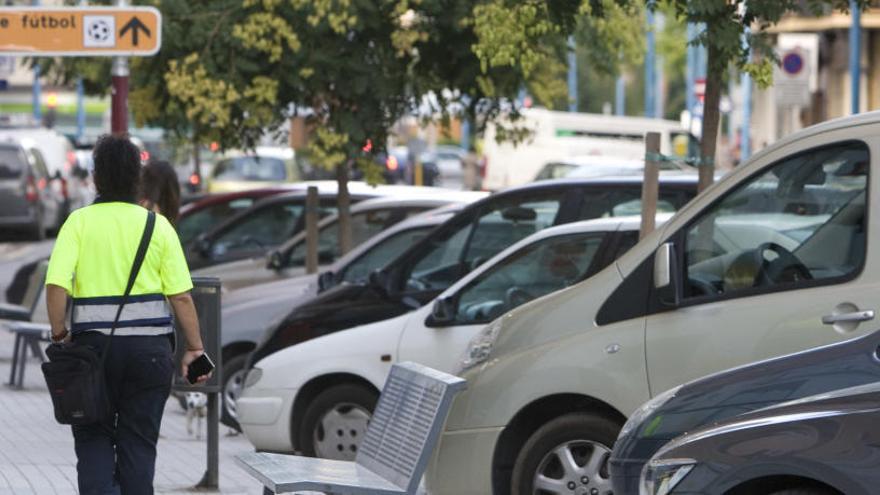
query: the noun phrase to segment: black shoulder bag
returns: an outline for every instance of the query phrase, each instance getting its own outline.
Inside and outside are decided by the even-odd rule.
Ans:
[[[59,424],[86,425],[101,422],[113,415],[113,409],[108,396],[104,369],[111,342],[124,306],[127,302],[131,290],[147,252],[155,223],[155,213],[150,211],[131,270],[128,282],[111,329],[110,335],[105,344],[100,356],[89,346],[74,343],[52,344],[48,346],[46,353],[50,361],[42,364],[42,369],[53,403],[55,417]]]

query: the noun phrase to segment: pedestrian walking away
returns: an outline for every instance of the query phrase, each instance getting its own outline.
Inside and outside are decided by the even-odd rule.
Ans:
[[[82,495],[122,494],[129,495],[152,494],[158,436],[164,407],[169,395],[174,371],[172,313],[185,336],[185,349],[179,371],[185,376],[190,363],[204,353],[195,308],[190,293],[192,282],[177,234],[168,219],[158,213],[143,262],[115,325],[114,321],[119,310],[149,212],[138,203],[141,168],[139,150],[126,136],[110,135],[100,138],[94,149],[94,182],[99,196],[93,205],[73,211],[60,230],[50,259],[46,281],[46,295],[53,342],[71,341],[88,346],[99,353],[107,349],[104,365],[107,393],[113,412],[109,418],[98,423],[72,426],[77,462],[78,488]],[[66,325],[67,304],[72,302],[70,326]],[[199,377],[202,383],[208,375]]]

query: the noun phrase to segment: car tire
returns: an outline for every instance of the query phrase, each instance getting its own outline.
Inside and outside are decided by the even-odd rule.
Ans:
[[[241,431],[240,425],[237,419],[237,415],[234,402],[239,397],[244,384],[244,380],[246,372],[245,366],[247,358],[247,354],[240,354],[228,358],[224,357],[222,369],[221,408],[221,423],[230,428]]]
[[[46,228],[43,221],[43,216],[42,212],[38,212],[37,216],[34,223],[30,228],[30,232],[29,232],[31,240],[36,241],[42,241],[46,239]]]
[[[304,455],[341,460],[353,460],[361,439],[366,432],[367,425],[378,400],[378,393],[362,385],[352,384],[342,384],[330,387],[316,396],[306,408],[297,437],[297,447]]]
[[[527,495],[561,493],[590,493],[602,495],[609,495],[613,492],[607,465],[607,460],[621,427],[618,423],[597,415],[578,413],[571,413],[556,418],[543,425],[529,437],[516,458],[511,477],[511,495]]]

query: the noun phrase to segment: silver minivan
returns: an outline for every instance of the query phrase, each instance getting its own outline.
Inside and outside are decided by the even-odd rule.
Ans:
[[[48,170],[38,150],[31,148],[27,149],[17,142],[0,142],[0,230],[23,230],[36,239],[44,239],[47,230],[57,228],[60,217],[60,203],[49,186],[50,178]]]

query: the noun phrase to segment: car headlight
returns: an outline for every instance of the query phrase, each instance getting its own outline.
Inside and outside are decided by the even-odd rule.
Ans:
[[[489,357],[493,348],[498,335],[502,326],[501,318],[495,320],[481,330],[469,343],[463,356],[460,361],[456,374],[460,374],[486,361]]]
[[[631,415],[618,436],[618,440],[625,438],[648,417],[654,412],[675,396],[682,386],[678,386],[657,395],[653,398],[645,403]]]
[[[696,460],[684,458],[682,459],[654,459],[647,463],[643,469],[641,476],[640,491],[640,495],[669,495],[674,489],[690,472],[696,464]]]
[[[244,383],[244,388],[248,388],[254,386],[261,378],[263,373],[261,368],[254,367],[249,370],[246,375]]]

